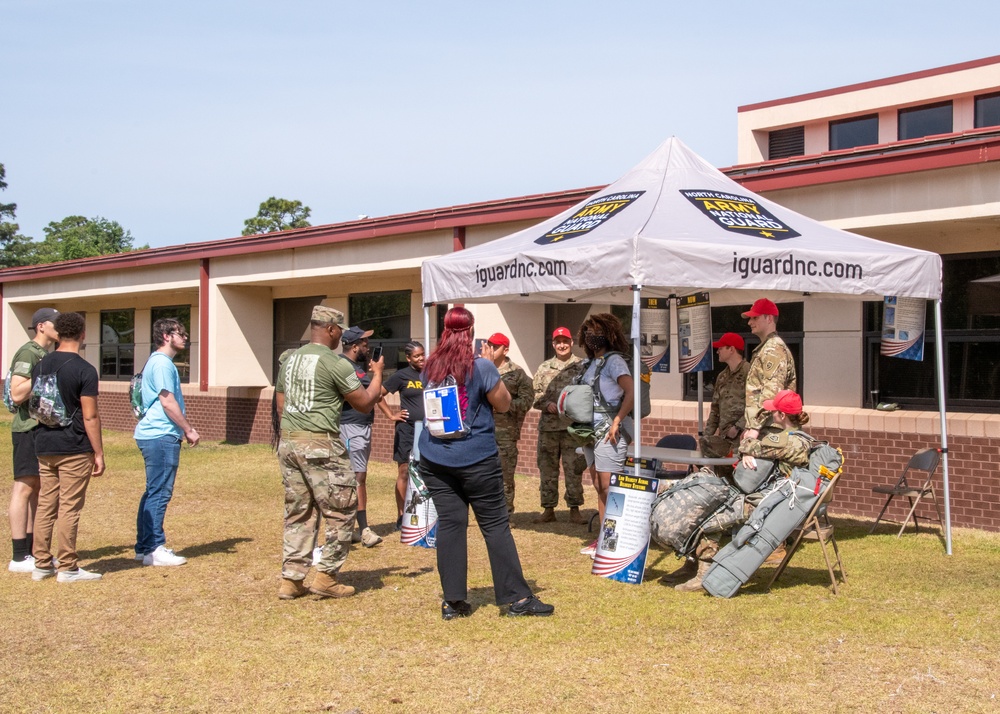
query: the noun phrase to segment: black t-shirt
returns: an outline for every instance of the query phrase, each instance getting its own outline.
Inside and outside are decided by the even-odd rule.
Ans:
[[[367,413],[358,412],[345,401],[340,421],[341,425],[347,424],[356,425],[370,425],[374,423],[375,414],[374,409]],[[370,385],[370,379],[368,376],[364,365],[356,362],[344,356],[344,359],[353,367],[358,378],[361,382],[364,389]]]
[[[383,385],[386,391],[390,393],[400,393],[400,408],[408,411],[409,416],[406,422],[412,425],[424,419],[423,388],[420,373],[412,367],[408,366],[397,371],[388,378]]]
[[[68,455],[94,452],[85,430],[80,398],[84,396],[97,398],[99,381],[96,369],[77,353],[56,351],[43,358],[32,370],[32,380],[37,379],[40,374],[50,374],[58,370],[56,381],[67,412],[72,415],[72,424],[63,428],[53,428],[40,424],[36,427],[35,438],[35,454],[40,455]]]

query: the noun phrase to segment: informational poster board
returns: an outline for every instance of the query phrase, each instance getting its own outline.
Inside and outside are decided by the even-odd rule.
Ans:
[[[687,373],[709,371],[713,370],[712,329],[710,300],[708,292],[701,292],[677,298],[678,341],[679,369],[681,373]]]
[[[651,506],[658,489],[658,480],[654,477],[658,464],[656,459],[641,459],[637,470],[633,459],[629,458],[622,473],[612,473],[604,520],[600,527],[597,550],[592,568],[592,574],[621,582],[638,584],[642,582],[649,547]]]
[[[919,361],[923,361],[926,307],[926,299],[920,298],[885,296],[884,301],[881,344],[880,355]]]
[[[415,425],[414,443],[408,468],[408,479],[401,526],[401,544],[435,549],[438,520],[438,515],[432,499],[428,496],[419,473],[419,439],[423,425],[419,421]]]
[[[666,373],[670,371],[670,311],[669,298],[643,298],[640,303],[640,353],[642,362],[648,366],[651,372],[659,372]]]

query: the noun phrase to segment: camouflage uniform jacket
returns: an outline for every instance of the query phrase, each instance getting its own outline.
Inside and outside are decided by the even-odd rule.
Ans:
[[[582,361],[579,357],[571,354],[569,359],[565,362],[555,357],[544,362],[540,365],[533,379],[534,402],[533,407],[541,411],[539,422],[539,430],[545,432],[562,431],[572,424],[572,420],[567,417],[556,414],[551,414],[546,411],[546,404],[551,403],[556,403],[561,392],[565,387],[570,385],[575,377],[581,373]]]
[[[746,382],[749,371],[749,363],[743,359],[735,371],[726,365],[716,379],[710,412],[705,429],[705,434],[714,435],[718,431],[724,438],[726,432],[733,426],[742,431],[744,427],[744,415],[746,404]]]
[[[769,414],[763,407],[763,402],[774,397],[777,392],[784,389],[795,391],[797,382],[794,360],[786,344],[776,333],[772,333],[756,347],[750,361],[746,384],[745,425],[747,429],[759,429],[768,420]]]
[[[506,441],[517,441],[520,437],[520,430],[525,417],[533,402],[534,397],[531,379],[522,368],[507,357],[498,369],[501,379],[510,393],[512,398],[509,410],[505,413],[494,413],[495,433],[497,442]]]
[[[747,438],[740,443],[739,454],[752,456],[777,461],[781,476],[787,478],[795,467],[801,467],[808,466],[812,442],[800,433],[795,431],[779,429],[774,427],[766,427],[757,439]]]

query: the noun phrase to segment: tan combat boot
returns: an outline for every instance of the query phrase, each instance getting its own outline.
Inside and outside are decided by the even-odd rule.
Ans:
[[[661,582],[667,585],[675,585],[686,581],[694,577],[697,573],[697,561],[692,558],[686,558],[682,566],[674,571],[661,577]]]
[[[306,595],[309,591],[305,588],[302,580],[295,580],[287,578],[283,578],[279,588],[278,599],[291,600]]]
[[[546,507],[540,515],[536,516],[533,523],[547,523],[556,521],[556,517],[553,508]]]
[[[570,508],[570,514],[569,519],[570,523],[580,525],[585,525],[588,521],[581,515],[579,507],[574,506]]]
[[[674,589],[680,592],[698,592],[703,591],[702,584],[703,580],[711,565],[711,561],[697,560],[697,572],[693,578],[674,587]]]
[[[355,594],[355,588],[353,587],[338,583],[335,577],[329,574],[322,572],[318,572],[309,589],[314,594],[324,597],[341,598],[351,596]]]

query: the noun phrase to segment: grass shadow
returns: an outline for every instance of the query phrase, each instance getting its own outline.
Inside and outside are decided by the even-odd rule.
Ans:
[[[238,537],[219,540],[192,546],[188,546],[177,552],[177,554],[188,558],[196,558],[219,553],[226,554],[232,554],[236,553],[236,546],[242,543],[252,542],[254,539],[247,537]]]
[[[385,579],[391,575],[416,578],[431,573],[435,570],[432,566],[425,566],[417,568],[409,568],[405,566],[393,566],[371,570],[341,570],[344,576],[344,582],[355,587],[358,592],[380,590],[385,587]]]

